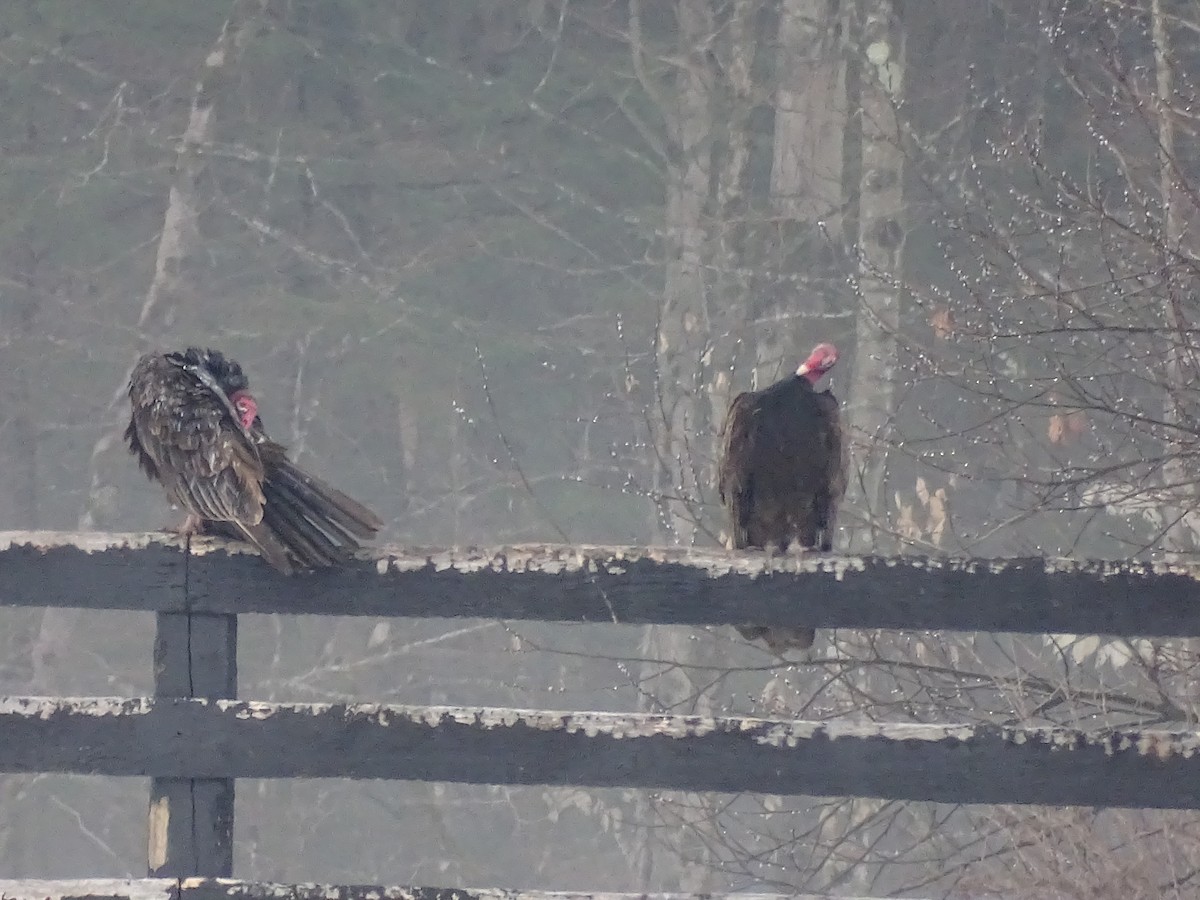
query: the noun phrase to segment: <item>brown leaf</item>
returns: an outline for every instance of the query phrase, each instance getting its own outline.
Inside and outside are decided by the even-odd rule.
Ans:
[[[1050,417],[1047,429],[1048,439],[1054,444],[1068,444],[1072,443],[1088,430],[1089,424],[1085,413],[1079,409],[1069,413],[1061,414],[1056,414]]]
[[[934,310],[929,319],[935,337],[939,339],[946,339],[956,331],[956,325],[953,313],[947,308],[941,307]]]
[[[1067,427],[1065,417],[1060,414],[1055,414],[1049,419],[1047,431],[1050,442],[1057,445],[1062,443],[1067,431]]]

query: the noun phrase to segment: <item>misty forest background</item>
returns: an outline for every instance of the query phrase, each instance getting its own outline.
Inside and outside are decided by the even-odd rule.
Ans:
[[[225,0],[218,2],[7,0],[0,16],[0,528],[153,531],[180,518],[128,458],[120,440],[127,373],[141,351],[198,344],[223,349],[247,367],[268,427],[303,463],[374,506],[387,522],[384,543],[463,545],[537,541],[714,546],[724,539],[712,474],[718,429],[732,395],[786,374],[821,339],[843,348],[833,381],[853,433],[855,459],[838,552],[1194,559],[1197,549],[1197,284],[1200,280],[1200,6],[1181,0],[909,0]],[[1063,898],[1196,896],[1200,824],[1190,813],[948,806],[877,801],[388,783],[243,781],[238,784],[236,873],[243,878],[584,889],[764,890]],[[700,629],[526,623],[245,617],[241,630],[241,696],[282,701],[345,699],[562,708],[1075,725],[1196,722],[1196,643],[1083,637],[826,631],[809,656],[786,666],[726,628]],[[140,876],[145,870],[145,785],[129,779],[0,777],[0,876]],[[150,694],[149,615],[0,610],[0,694]]]

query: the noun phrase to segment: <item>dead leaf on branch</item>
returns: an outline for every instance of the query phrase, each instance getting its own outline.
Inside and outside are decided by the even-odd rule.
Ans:
[[[1047,435],[1051,443],[1057,445],[1063,443],[1066,433],[1065,419],[1061,414],[1056,414],[1050,417],[1047,428]]]
[[[945,488],[938,488],[929,498],[927,520],[931,542],[936,545],[940,545],[948,519],[946,505],[947,496]]]
[[[1066,414],[1058,413],[1050,417],[1047,427],[1047,436],[1052,444],[1060,445],[1074,443],[1088,428],[1088,421],[1085,413],[1081,409]]]
[[[953,313],[949,308],[939,307],[932,312],[929,321],[935,337],[939,339],[946,339],[956,332],[956,325]]]
[[[924,477],[918,477],[914,487],[917,503],[906,504],[898,491],[895,495],[897,513],[896,528],[902,536],[912,541],[923,541],[938,545],[941,541],[948,523],[947,494],[945,487],[941,487],[931,491]]]

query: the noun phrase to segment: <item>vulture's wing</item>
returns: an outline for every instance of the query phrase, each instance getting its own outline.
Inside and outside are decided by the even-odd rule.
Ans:
[[[849,442],[843,428],[840,413],[840,404],[829,390],[817,394],[823,415],[823,442],[825,477],[831,499],[836,504],[843,496],[847,488],[849,463]]]
[[[839,508],[847,487],[849,468],[849,442],[841,421],[839,403],[829,390],[815,395],[821,415],[819,446],[821,470],[818,474],[822,485],[815,508],[817,514],[816,533],[819,549],[825,552],[832,550]]]
[[[174,500],[190,512],[208,520],[229,521],[244,526],[255,526],[262,520],[264,499],[262,485],[264,470],[257,448],[242,426],[229,399],[211,380],[202,378],[196,370],[160,354],[147,354],[136,363],[130,380],[131,420],[125,435],[144,470],[163,485]]]
[[[756,416],[757,412],[756,393],[744,392],[736,396],[729,409],[724,426],[722,452],[718,474],[718,490],[721,501],[729,513],[733,529],[734,549],[746,546],[746,526],[753,512],[754,494],[753,461],[757,423]]]
[[[266,499],[262,522],[288,549],[303,568],[317,568],[345,563],[359,546],[358,539],[371,539],[383,527],[383,523],[372,511],[323,480],[299,467],[289,459],[285,448],[269,439],[256,420],[252,433],[264,464],[265,475],[261,488]]]

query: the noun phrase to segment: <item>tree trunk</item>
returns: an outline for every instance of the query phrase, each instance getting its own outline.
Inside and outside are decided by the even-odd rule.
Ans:
[[[683,63],[676,69],[676,89],[670,101],[659,101],[666,119],[672,159],[666,192],[665,279],[657,326],[656,363],[657,495],[664,498],[660,503],[660,525],[667,543],[691,545],[697,538],[698,505],[704,483],[695,442],[711,431],[711,416],[705,400],[703,366],[710,329],[704,265],[708,244],[705,225],[712,165],[713,118],[704,60],[696,60],[694,50],[713,29],[708,0],[680,0],[676,8],[681,30],[679,38]],[[640,1],[631,3],[631,31],[635,68],[643,74],[645,63],[640,24]],[[653,76],[642,74],[642,84],[650,91],[655,91]]]
[[[780,8],[775,66],[774,127],[769,193],[772,221],[762,230],[761,273],[752,298],[754,365],[750,387],[760,389],[783,377],[818,341],[834,339],[827,316],[840,306],[824,286],[843,280],[834,271],[841,266],[837,249],[830,246],[829,236],[840,238],[843,225],[843,155],[847,118],[845,57],[841,38],[842,10],[824,0],[784,0]]]
[[[771,190],[773,208],[780,214],[795,220],[826,223],[831,231],[838,230],[843,197],[842,176],[847,113],[844,45],[838,35],[843,24],[841,11],[825,0],[783,0],[779,24],[776,101]]]
[[[630,4],[630,40],[635,69],[646,92],[656,101],[666,122],[668,158],[665,212],[664,285],[657,324],[655,405],[656,495],[660,497],[658,527],[662,542],[690,546],[721,530],[712,512],[720,422],[731,388],[730,370],[735,349],[731,324],[744,322],[748,308],[745,258],[749,211],[748,176],[752,146],[750,128],[754,97],[753,65],[760,0],[738,0],[728,7],[708,0],[677,0],[678,43],[674,51],[673,91],[660,98],[658,82],[646,68],[654,57],[643,43],[640,0]],[[713,849],[719,836],[700,796],[675,794],[650,801],[634,799],[635,815],[644,827],[634,844],[641,849],[632,864],[643,885],[658,884],[685,891],[711,891],[718,886]],[[717,713],[713,672],[690,664],[721,667],[735,644],[696,638],[692,629],[652,626],[645,630],[642,647],[648,663],[640,674],[645,709]],[[656,851],[656,834],[665,826],[680,835],[666,855]]]
[[[760,290],[764,227],[758,219],[763,205],[755,203],[750,173],[754,139],[754,111],[762,93],[756,83],[755,66],[756,47],[774,41],[774,35],[760,35],[760,0],[738,0],[729,7],[729,18],[720,25],[720,39],[713,42],[712,55],[718,57],[718,72],[722,77],[714,85],[715,101],[713,127],[717,135],[712,188],[716,215],[711,226],[713,247],[709,257],[713,302],[705,377],[707,399],[712,418],[711,463],[705,468],[709,486],[708,499],[716,500],[710,485],[715,484],[715,467],[720,445],[718,431],[737,387],[731,375],[736,369],[746,323],[753,318],[756,297]]]
[[[1188,338],[1189,325],[1182,311],[1184,286],[1174,274],[1177,253],[1184,238],[1181,205],[1189,202],[1183,195],[1176,151],[1176,135],[1170,107],[1175,91],[1174,64],[1171,54],[1170,38],[1161,0],[1151,0],[1150,6],[1156,80],[1154,104],[1158,137],[1159,185],[1162,209],[1162,271],[1167,302],[1166,313],[1165,381],[1166,395],[1164,418],[1168,427],[1179,426],[1178,430],[1167,434],[1165,452],[1168,460],[1162,469],[1167,491],[1174,501],[1166,511],[1168,527],[1163,541],[1169,559],[1190,558],[1197,548],[1197,535],[1200,531],[1200,516],[1196,512],[1195,479],[1186,462],[1187,451],[1180,442],[1180,435],[1189,431],[1186,398],[1194,384],[1196,374]]]
[[[906,227],[902,217],[903,189],[903,159],[894,107],[901,101],[904,66],[904,40],[891,0],[861,0],[859,40],[861,78],[861,166],[858,211],[858,274],[859,306],[856,322],[856,354],[847,419],[856,447],[847,506],[866,526],[853,529],[849,552],[889,552],[879,545],[880,523],[886,520],[885,487],[888,451],[895,415],[901,270]]]

